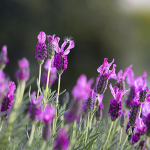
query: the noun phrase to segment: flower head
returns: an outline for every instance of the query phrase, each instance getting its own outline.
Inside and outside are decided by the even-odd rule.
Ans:
[[[108,84],[108,80],[110,77],[111,76],[115,75],[115,69],[116,65],[114,63],[113,68],[112,70],[109,70],[110,67],[114,61],[114,58],[113,61],[110,63],[107,62],[107,58],[104,58],[104,62],[103,65],[102,65],[96,70],[100,73],[99,76],[99,80],[97,84],[97,90],[96,88],[97,93],[101,95],[102,93],[103,95],[106,89]]]
[[[14,102],[14,98],[15,96],[14,92],[16,88],[15,83],[10,81],[9,80],[8,86],[8,90],[5,94],[5,96],[2,102],[1,111],[2,112],[7,111],[7,115],[3,118],[7,118],[10,110]]]
[[[7,56],[7,46],[5,44],[2,48],[2,50],[0,54],[0,69],[4,69],[6,65],[9,61],[8,57]]]
[[[30,70],[29,66],[29,62],[26,58],[22,58],[24,59],[18,61],[18,64],[19,68],[15,73],[15,77],[19,79],[21,81],[27,81],[29,78],[29,74]]]
[[[117,87],[112,88],[112,87],[111,83],[110,86],[111,92],[114,97],[114,99],[111,99],[109,109],[109,113],[108,111],[109,116],[111,116],[112,121],[116,120],[119,116],[121,116],[122,105],[122,101],[121,100],[124,94],[130,90],[130,89],[123,91],[124,90],[119,90],[119,88]]]
[[[43,64],[44,60],[47,56],[47,51],[45,42],[46,38],[46,36],[45,32],[43,32],[41,31],[38,36],[37,39],[38,37],[38,42],[36,46],[35,54],[35,58],[37,58],[37,59],[39,63],[39,64]]]
[[[85,99],[87,95],[91,88],[92,83],[93,85],[94,80],[92,77],[88,82],[87,79],[86,75],[83,74],[78,78],[77,83],[74,87],[72,91],[72,95],[73,95],[75,99],[80,100],[81,99]]]
[[[33,92],[31,95],[31,102],[29,107],[30,119],[33,121],[39,120],[40,119],[41,111],[41,99],[43,99],[43,95],[40,95],[37,99],[36,96],[36,92]]]
[[[54,106],[48,106],[48,104],[45,108],[44,112],[41,114],[41,120],[45,123],[51,123],[54,117],[55,117],[54,112],[55,114],[55,110]]]
[[[67,67],[68,63],[67,58],[68,53],[69,55],[70,49],[74,48],[74,42],[71,40],[65,40],[60,49],[58,45],[59,41],[59,38],[57,38],[57,41],[56,39],[54,43],[53,43],[55,48],[54,48],[57,54],[55,55],[54,60],[54,67],[56,67],[58,74],[62,74],[63,72]],[[67,44],[69,44],[69,45],[64,52],[64,49]]]
[[[55,145],[54,150],[67,150],[69,146],[69,141],[67,137],[67,133],[65,129],[63,128],[59,130],[61,131],[58,132],[56,139],[55,137]]]

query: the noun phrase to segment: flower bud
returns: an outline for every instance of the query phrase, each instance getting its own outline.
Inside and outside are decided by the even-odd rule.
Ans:
[[[45,123],[43,129],[43,135],[42,136],[44,140],[48,141],[50,138],[51,132],[51,128],[50,123]]]
[[[126,110],[123,110],[122,113],[120,120],[120,124],[121,128],[123,128],[125,124],[125,120]]]

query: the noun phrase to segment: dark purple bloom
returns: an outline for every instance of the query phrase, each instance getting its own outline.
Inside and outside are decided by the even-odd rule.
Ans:
[[[68,150],[69,145],[69,141],[67,137],[67,133],[63,127],[58,133],[56,138],[55,139],[55,145],[54,150]]]
[[[149,88],[147,86],[144,90],[140,85],[139,89],[139,93],[140,91],[139,96],[139,101],[143,103],[144,102],[145,102],[147,97],[147,93],[149,90]]]
[[[43,95],[40,95],[37,99],[36,96],[36,92],[33,92],[31,95],[31,102],[29,107],[30,119],[33,121],[39,120],[40,119],[41,111],[41,99],[43,99]]]
[[[116,120],[119,116],[121,116],[122,105],[122,101],[121,100],[124,94],[130,90],[131,89],[125,90],[127,91],[119,90],[119,88],[117,87],[112,88],[112,87],[111,83],[110,86],[111,92],[114,97],[114,98],[115,99],[111,98],[109,109],[109,113],[108,111],[109,116],[111,116],[112,121]]]
[[[104,62],[103,65],[102,65],[96,70],[101,74],[99,74],[98,78],[99,76],[99,80],[97,84],[97,88],[96,89],[97,93],[101,95],[102,93],[103,95],[107,87],[109,78],[115,74],[115,69],[116,65],[114,63],[112,71],[110,70],[109,69],[113,62],[114,62],[114,58],[113,61],[110,63],[107,62],[107,58],[104,58]]]
[[[132,108],[129,115],[129,125],[132,127],[134,127],[136,122],[136,119],[139,114],[140,109],[140,105],[141,105],[139,101],[134,101],[133,104]]]
[[[45,32],[43,32],[41,31],[38,36],[37,39],[38,37],[38,42],[37,43],[35,53],[35,58],[37,58],[37,59],[39,63],[39,64],[43,64],[44,60],[47,56],[47,51],[45,42],[46,38],[46,36]]]
[[[1,111],[2,112],[7,111],[7,115],[5,115],[6,119],[8,116],[8,114],[14,102],[14,100],[15,94],[13,92],[15,91],[16,87],[14,82],[9,81],[9,85],[8,90],[5,94],[5,96],[2,102]]]
[[[29,62],[26,58],[22,58],[24,59],[18,61],[18,64],[19,68],[15,73],[15,77],[19,79],[21,81],[27,81],[29,78],[29,74],[30,70],[29,66]]]
[[[65,40],[60,49],[58,44],[60,39],[58,37],[56,41],[55,39],[55,42],[53,43],[55,48],[54,48],[57,53],[54,58],[54,68],[55,66],[59,74],[62,74],[65,69],[67,68],[68,61],[67,60],[67,55],[69,54],[70,50],[70,49],[74,48],[74,42],[72,40],[68,39]],[[69,45],[65,51],[64,50],[64,49],[67,44],[69,44]]]
[[[92,83],[93,85],[94,80],[92,77],[91,79],[87,81],[87,79],[86,75],[83,74],[78,78],[77,83],[74,87],[72,91],[72,95],[73,95],[75,99],[80,100],[80,99],[84,100],[86,97],[91,88]]]
[[[0,69],[4,69],[6,65],[9,61],[8,57],[7,56],[7,46],[5,44],[2,48],[2,50],[0,54]]]

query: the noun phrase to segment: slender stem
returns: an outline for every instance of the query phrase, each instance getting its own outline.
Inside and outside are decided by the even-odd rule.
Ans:
[[[4,123],[3,119],[0,126],[0,131],[1,131]]]
[[[110,127],[106,141],[103,148],[105,150],[105,147],[109,138],[110,134],[113,124],[113,122],[112,122]]]
[[[51,59],[50,59],[48,72],[47,79],[46,90],[45,97],[44,106],[46,106],[47,93],[49,80],[50,73],[51,65]]]
[[[45,150],[46,145],[46,141],[44,141],[42,145],[41,150]]]
[[[39,68],[39,86],[40,86],[41,74],[41,67],[42,65],[40,63]],[[38,87],[37,98],[39,95],[39,89]]]
[[[26,146],[30,147],[32,143],[34,135],[35,128],[36,124],[34,121],[32,124],[32,128],[30,137],[28,143],[28,145]]]
[[[141,102],[139,114],[139,118],[140,118],[142,106],[142,102]]]
[[[119,146],[121,144],[122,132],[122,127],[121,129],[120,137]]]
[[[60,82],[61,74],[59,74],[58,87],[58,88],[57,92],[58,90],[57,94],[56,105],[57,108],[58,104],[59,94],[60,86]]]
[[[88,118],[86,130],[86,135],[85,142],[86,144],[88,132],[89,121],[90,119],[88,114]]]
[[[70,141],[70,149],[71,147],[72,146],[74,142],[73,141],[75,135],[76,137],[75,132],[76,125],[76,121],[75,119],[73,126],[72,130],[73,128],[72,135]]]
[[[122,147],[123,148],[127,140],[128,136],[129,135],[127,135]]]

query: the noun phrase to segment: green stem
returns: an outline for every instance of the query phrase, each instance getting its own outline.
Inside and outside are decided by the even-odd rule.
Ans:
[[[39,68],[39,86],[40,86],[41,74],[41,67],[42,65],[40,63]],[[39,95],[39,89],[38,87],[37,98]]]
[[[120,137],[119,146],[121,144],[122,132],[122,127],[121,129]]]
[[[47,93],[49,80],[50,73],[51,65],[51,58],[50,60],[48,72],[47,78],[46,91],[45,95],[44,108],[46,105]]]
[[[127,135],[122,147],[123,148],[128,138],[128,135]]]
[[[4,123],[3,119],[0,126],[0,131],[1,131]]]
[[[58,104],[59,94],[60,86],[60,82],[61,74],[59,74],[58,87],[58,88],[57,92],[58,90],[57,94],[56,105],[57,108]]]
[[[85,144],[87,141],[88,130],[89,122],[90,119],[88,114],[87,126],[86,129],[86,133]]]
[[[30,147],[32,143],[34,135],[35,128],[36,124],[34,121],[32,124],[32,128],[30,138],[29,138],[27,146]]]
[[[139,114],[139,118],[140,118],[142,106],[142,102],[141,102]]]
[[[72,130],[73,128],[72,135],[70,141],[70,149],[72,145],[74,145],[73,142],[74,144],[73,139],[74,141],[74,136],[76,136],[75,133],[76,124],[76,120],[75,119],[73,126]],[[73,146],[73,147],[74,147],[75,146]]]
[[[109,138],[110,134],[113,124],[113,122],[112,122],[110,127],[106,141],[104,145],[103,150],[105,150],[105,147]]]
[[[41,150],[45,150],[46,145],[46,141],[43,141],[43,143],[41,149]]]

